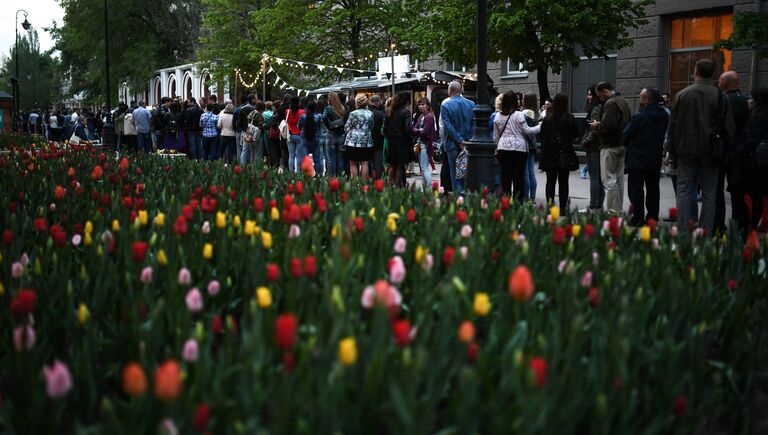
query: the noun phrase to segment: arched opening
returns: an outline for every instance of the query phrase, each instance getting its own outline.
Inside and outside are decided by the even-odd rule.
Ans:
[[[129,93],[127,83],[123,82],[120,87],[120,102],[128,103],[128,94]]]
[[[175,98],[177,95],[177,93],[176,78],[174,74],[171,74],[169,77],[168,90],[169,88],[169,94],[171,98]]]
[[[155,81],[154,90],[154,104],[159,104],[161,97],[161,82],[159,77],[156,77]]]
[[[211,95],[210,88],[212,83],[212,79],[210,73],[206,71],[204,71],[202,76],[201,85],[202,89],[201,90],[201,95],[205,97],[207,97]]]
[[[183,84],[185,99],[193,98],[191,97],[193,96],[192,79],[191,74],[188,72],[184,74],[184,77]]]

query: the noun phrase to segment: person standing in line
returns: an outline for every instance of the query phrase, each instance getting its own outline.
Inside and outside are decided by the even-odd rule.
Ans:
[[[590,183],[590,199],[588,209],[581,210],[581,212],[596,211],[602,210],[605,199],[605,190],[603,186],[600,167],[600,136],[597,130],[589,128],[589,124],[594,120],[599,120],[601,117],[603,105],[597,95],[596,85],[593,85],[587,92],[587,100],[585,111],[588,115],[586,121],[587,127],[581,141],[581,146],[586,152],[586,157]]]
[[[289,93],[283,94],[283,99],[277,111],[277,115],[280,117],[276,120],[279,129],[281,121],[286,120],[286,114],[290,106],[290,102],[292,97]],[[284,169],[288,169],[288,160],[289,156],[288,149],[288,144],[289,136],[284,138],[281,134],[280,139],[280,146],[281,154],[280,167]]]
[[[261,131],[261,140],[263,153],[267,158],[265,159],[269,162],[272,158],[271,154],[273,150],[269,145],[269,131],[270,121],[274,115],[273,104],[269,101],[263,102],[264,106],[260,113],[262,114],[263,125]]]
[[[500,182],[502,194],[508,196],[513,190],[515,200],[522,205],[525,199],[525,168],[528,162],[528,154],[529,146],[525,135],[537,135],[541,130],[540,126],[529,127],[524,114],[518,110],[518,95],[511,91],[502,95],[501,110],[494,118],[493,125],[493,136],[496,147],[496,159],[500,162],[501,173]]]
[[[384,123],[384,130],[388,144],[388,155],[386,156],[387,162],[391,165],[390,174],[390,181],[391,185],[401,187],[406,187],[405,167],[412,159],[411,122],[411,118],[410,114],[406,108],[409,101],[409,95],[402,93],[392,98],[392,102],[388,110]]]
[[[256,110],[256,103],[257,99],[255,94],[251,93],[246,97],[247,104],[241,107],[236,119],[235,117],[234,119],[238,126],[238,128],[241,132],[245,132],[248,127],[250,117],[252,112]],[[245,164],[250,163],[253,156],[252,144],[246,143],[243,139],[244,135],[242,133],[240,137],[239,152],[236,157],[241,164]]]
[[[137,132],[133,115],[135,108],[129,108],[125,115],[124,120],[124,126],[125,142],[127,150],[136,151],[137,147]]]
[[[562,93],[557,93],[541,124],[542,150],[541,154],[540,169],[546,172],[546,185],[545,192],[548,204],[554,204],[555,188],[557,184],[560,198],[559,207],[565,211],[569,209],[569,179],[570,171],[578,168],[578,162],[575,168],[569,168],[563,158],[563,154],[575,155],[572,144],[579,134],[574,116],[568,110],[568,97]]]
[[[151,136],[151,115],[150,111],[146,109],[146,104],[143,100],[139,102],[139,107],[133,111],[133,121],[136,129],[137,137],[137,147],[140,152],[147,154],[151,152],[152,145]]]
[[[188,130],[187,135],[187,139],[189,150],[189,156],[191,159],[204,160],[205,158],[203,151],[200,122],[200,118],[203,113],[202,108],[198,105],[196,100],[193,96],[188,99],[188,107],[185,111],[184,116],[186,125]]]
[[[345,139],[345,145],[350,164],[350,172],[351,178],[362,178],[362,182],[367,182],[369,175],[369,162],[373,156],[374,143],[373,142],[372,133],[375,123],[374,114],[368,108],[368,99],[365,94],[360,94],[354,99],[356,109],[349,114],[345,127],[346,138]]]
[[[179,103],[173,100],[169,105],[169,109],[164,116],[165,117],[164,138],[164,150],[180,150],[185,146],[182,137],[180,118],[181,107]]]
[[[694,70],[694,82],[676,95],[669,124],[669,143],[670,158],[676,162],[678,174],[678,193],[677,197],[678,225],[682,231],[690,230],[690,220],[696,216],[690,216],[687,204],[696,197],[697,185],[701,187],[702,197],[701,214],[698,220],[699,226],[710,231],[714,230],[716,193],[718,176],[718,164],[714,155],[712,139],[719,125],[722,124],[721,138],[726,144],[732,143],[734,128],[733,115],[725,95],[711,82],[715,69],[715,62],[710,59],[699,59]]]
[[[623,135],[624,144],[627,150],[625,166],[628,177],[628,193],[633,212],[633,216],[630,221],[631,226],[640,226],[650,220],[658,221],[659,215],[660,190],[659,188],[664,142],[669,117],[664,107],[659,91],[653,88],[644,88],[640,94],[640,111],[634,115],[624,130]],[[643,215],[647,207],[647,215]]]
[[[281,138],[280,137],[279,124],[281,118],[275,105],[280,101],[274,102],[267,102],[265,107],[269,110],[270,106],[272,115],[267,118],[265,113],[264,119],[265,119],[264,123],[267,136],[268,158],[268,165],[273,168],[280,168],[282,159],[282,151],[280,143]]]
[[[449,86],[449,100],[444,102],[441,107],[441,119],[443,123],[444,136],[442,136],[445,155],[449,168],[453,191],[457,194],[463,193],[461,187],[456,181],[456,159],[460,150],[458,144],[468,141],[472,136],[474,127],[473,112],[475,103],[467,99],[462,96],[463,88],[462,84],[458,81],[452,81]]]
[[[423,182],[423,189],[431,189],[432,185],[432,172],[434,168],[434,164],[433,157],[434,153],[433,144],[436,137],[436,131],[435,118],[432,112],[430,102],[425,96],[418,100],[417,105],[419,114],[415,124],[412,129],[412,133],[416,139],[416,155],[418,159]]]
[[[528,158],[524,173],[524,185],[523,196],[524,200],[535,201],[536,196],[537,184],[535,169],[535,159],[537,143],[537,135],[526,135],[526,139],[529,147],[528,154]],[[523,108],[522,112],[526,116],[526,120],[529,127],[534,127],[540,121],[537,95],[534,93],[527,93],[523,95]]]
[[[752,210],[749,228],[764,232],[768,226],[768,219],[765,219],[766,210],[765,205],[768,194],[768,163],[759,163],[760,158],[766,159],[765,150],[758,151],[760,144],[768,141],[768,88],[758,88],[753,90],[749,101],[751,112],[751,116],[748,124],[745,141],[744,152],[747,157],[748,165],[747,164],[748,177],[746,190],[751,200]]]
[[[615,91],[612,84],[608,82],[601,82],[595,87],[600,100],[604,103],[600,121],[594,120],[590,127],[597,130],[601,140],[600,163],[602,180],[606,193],[606,200],[608,211],[619,213],[623,211],[624,184],[624,165],[626,154],[626,149],[622,144],[621,136],[624,129],[630,120],[631,112],[627,103],[621,95]]]
[[[116,111],[113,116],[113,122],[116,139],[116,146],[118,151],[122,151],[125,146],[125,116],[127,112],[128,107],[124,102],[120,102]]]
[[[748,105],[748,97],[740,91],[738,74],[734,71],[726,71],[719,77],[719,88],[726,93],[729,105],[733,113],[734,125],[734,140],[729,149],[727,162],[720,164],[716,196],[715,231],[726,232],[726,209],[724,196],[726,175],[728,183],[728,190],[731,194],[732,212],[732,218],[737,224],[740,230],[745,231],[749,224],[749,217],[745,200],[747,175],[748,171],[746,167],[747,157],[744,151],[747,125],[750,117],[750,111]]]
[[[306,154],[306,151],[302,145],[301,130],[298,126],[298,122],[302,114],[304,114],[304,110],[300,109],[300,98],[297,96],[292,96],[289,108],[286,114],[286,120],[289,132],[288,165],[289,172],[293,173],[301,170],[300,169],[301,162]]]
[[[302,147],[304,151],[305,155],[309,155],[313,160],[313,164],[316,175],[322,175],[322,158],[320,157],[319,134],[319,128],[321,124],[321,117],[317,112],[317,102],[313,100],[307,103],[306,109],[305,113],[300,116],[298,123],[301,133]],[[302,156],[302,161],[297,162],[300,169],[303,158]]]
[[[325,108],[321,118],[328,131],[327,136],[327,151],[328,171],[331,176],[340,176],[343,172],[343,163],[341,151],[344,141],[344,132],[346,113],[347,113],[337,93],[331,92],[328,97],[329,106]]]
[[[385,115],[382,109],[382,100],[380,95],[374,93],[369,100],[369,109],[372,113],[374,117],[374,123],[372,133],[373,147],[373,156],[370,165],[374,177],[378,179],[384,177],[383,150],[384,137],[382,130]]]
[[[241,129],[239,119],[240,121],[239,114],[243,107],[247,106],[248,100],[248,95],[240,95],[239,105],[234,109],[232,116],[233,121],[232,122],[233,128],[235,132],[235,148],[236,146],[235,155],[235,160],[239,161],[242,151],[243,144],[242,137],[243,130]]]
[[[217,127],[220,132],[220,146],[223,159],[227,162],[232,162],[236,160],[236,154],[237,150],[236,143],[236,135],[233,124],[234,110],[234,106],[230,103],[225,106],[224,110],[220,114],[217,121]]]
[[[203,155],[206,160],[216,160],[219,156],[216,141],[218,134],[217,126],[218,120],[218,116],[213,113],[213,103],[208,103],[203,114],[200,117],[199,125],[202,130],[202,141]]]

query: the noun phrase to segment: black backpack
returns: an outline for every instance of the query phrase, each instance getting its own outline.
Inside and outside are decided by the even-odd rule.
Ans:
[[[178,122],[176,114],[170,112],[166,114],[166,125],[167,133],[174,134],[178,132],[178,128],[179,128]]]
[[[151,118],[151,125],[152,129],[157,131],[163,129],[165,125],[164,114],[161,109],[157,109],[153,114]]]

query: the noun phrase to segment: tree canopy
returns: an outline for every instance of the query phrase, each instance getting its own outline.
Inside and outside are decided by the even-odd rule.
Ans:
[[[19,70],[20,106],[21,110],[46,107],[60,100],[60,70],[58,60],[52,56],[51,51],[41,53],[39,43],[37,31],[33,28],[29,33],[20,34],[18,47],[19,55]],[[16,75],[16,45],[14,44],[7,56],[3,56],[0,62],[0,89],[12,92],[11,77]]]
[[[111,90],[115,91],[120,80],[127,80],[132,87],[142,90],[146,85],[149,76],[155,69],[193,60],[200,32],[201,0],[124,0],[118,1],[106,0],[109,10],[109,23],[111,78]],[[53,28],[51,32],[56,42],[55,48],[61,52],[61,61],[71,80],[71,93],[84,92],[86,98],[91,100],[104,98],[104,0],[58,0],[65,13],[62,26]]]
[[[758,50],[761,57],[768,57],[768,14],[764,13],[746,12],[741,12],[734,15],[734,30],[731,36],[727,39],[716,43],[717,47],[731,50],[737,47],[746,46]]]

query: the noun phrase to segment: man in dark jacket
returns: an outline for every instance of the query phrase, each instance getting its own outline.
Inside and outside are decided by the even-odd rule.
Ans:
[[[715,204],[719,162],[715,161],[711,139],[713,131],[722,123],[722,136],[726,144],[732,143],[734,127],[732,112],[726,98],[719,89],[711,84],[716,64],[710,59],[701,59],[696,62],[694,73],[694,82],[676,95],[669,124],[669,147],[670,159],[677,163],[678,179],[677,205],[678,215],[678,225],[682,231],[688,231],[691,218],[688,205],[697,192],[697,185],[701,187],[702,197],[699,225],[710,231],[714,230]]]
[[[189,151],[189,157],[193,159],[203,160],[202,138],[200,125],[200,118],[203,113],[202,108],[198,105],[196,100],[193,96],[188,99],[188,107],[184,113],[184,123],[187,127],[188,131],[187,135]]]
[[[746,131],[750,116],[747,96],[740,91],[738,74],[734,71],[726,71],[719,77],[719,88],[727,94],[729,104],[733,113],[734,125],[734,140],[729,149],[728,161],[720,166],[716,196],[715,230],[725,231],[726,211],[724,193],[726,174],[728,182],[728,190],[731,194],[732,210],[732,219],[737,222],[740,229],[745,229],[749,224],[749,214],[745,199],[747,179],[747,156],[744,148],[746,137]]]
[[[622,134],[631,117],[631,112],[627,103],[621,95],[615,91],[612,84],[608,82],[602,82],[595,86],[599,97],[604,103],[600,121],[593,121],[590,127],[597,130],[601,141],[601,157],[600,161],[601,169],[601,176],[606,194],[606,204],[608,211],[621,212],[623,208],[624,184],[624,164],[626,151],[622,139]]]
[[[623,131],[623,141],[627,151],[625,163],[625,169],[628,176],[628,194],[633,210],[633,216],[629,223],[634,226],[640,226],[649,219],[658,220],[659,214],[660,191],[659,186],[663,152],[663,147],[669,116],[663,106],[663,101],[657,89],[647,88],[640,93],[640,111],[634,115]],[[645,207],[648,213],[644,218]],[[645,185],[645,196],[643,190]]]
[[[374,116],[374,121],[372,133],[372,139],[374,147],[374,154],[372,164],[376,177],[380,178],[384,175],[383,158],[383,149],[384,137],[382,133],[382,129],[384,118],[384,113],[381,107],[382,103],[381,98],[377,93],[370,98],[369,107]]]

